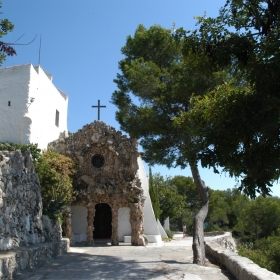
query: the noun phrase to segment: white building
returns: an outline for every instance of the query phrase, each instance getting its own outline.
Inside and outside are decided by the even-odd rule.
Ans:
[[[38,147],[42,149],[46,149],[49,143],[59,138],[60,134],[65,131],[63,143],[74,141],[73,137],[67,137],[67,116],[68,96],[63,92],[55,87],[52,82],[52,75],[39,66],[34,66],[30,64],[1,68],[0,69],[0,142],[7,142],[27,144],[32,143],[38,143]],[[123,158],[121,159],[117,156],[118,152],[112,153],[112,139],[108,139],[107,144],[98,153],[98,155],[104,153],[104,158],[106,163],[104,169],[105,175],[107,169],[112,170],[111,174],[114,174],[113,169],[118,169],[118,166],[122,166],[123,161],[127,161],[129,166],[136,172],[132,173],[141,181],[141,186],[144,192],[143,194],[146,198],[143,209],[144,210],[142,214],[132,216],[140,219],[138,226],[142,231],[145,227],[145,234],[149,241],[160,245],[162,242],[161,237],[167,237],[160,224],[156,222],[149,195],[147,176],[141,159],[134,157],[133,160],[127,160],[126,152],[131,148],[123,149]],[[103,196],[97,193],[92,196],[92,201],[101,204],[109,203],[114,207],[113,216],[108,220],[109,225],[113,222],[114,226],[112,230],[112,240],[115,240],[127,242],[131,242],[131,235],[135,236],[140,234],[137,230],[132,230],[130,214],[130,208],[126,207],[129,203],[121,200],[120,205],[115,205],[115,199],[112,198],[107,201]],[[75,241],[83,241],[92,238],[90,232],[93,225],[93,219],[90,223],[88,212],[95,211],[92,205],[86,209],[86,203],[81,205],[72,207],[73,217],[73,221],[72,225]],[[89,157],[87,161],[79,156],[78,157],[84,169],[82,173],[94,176],[102,171],[91,166],[92,153],[96,153],[96,147],[91,145],[96,139],[91,137],[95,136],[99,139],[101,134],[90,135],[88,145],[81,145],[85,149],[90,149],[87,153]],[[96,182],[92,181],[90,176],[83,176],[83,179],[95,190]],[[86,138],[78,133],[75,141],[86,141]],[[101,129],[104,125],[107,130],[106,125],[99,123],[94,124]],[[115,164],[112,164],[110,157],[114,157]],[[125,138],[122,141],[126,142],[126,136],[115,136]],[[93,128],[90,124],[84,128]],[[143,213],[144,222],[140,220]],[[99,222],[95,226],[96,228],[100,227]],[[107,163],[107,154],[110,155]],[[119,207],[122,203],[124,207]],[[123,171],[128,168],[125,166]],[[120,186],[121,190],[125,187]],[[130,205],[131,209],[135,209]]]
[[[52,82],[52,75],[39,66],[34,66],[31,64],[22,65],[4,68],[0,68],[0,142],[7,142],[27,144],[32,143],[38,143],[38,147],[42,149],[46,149],[49,142],[58,138],[63,131],[67,132],[67,118],[68,96],[63,92],[55,87]]]

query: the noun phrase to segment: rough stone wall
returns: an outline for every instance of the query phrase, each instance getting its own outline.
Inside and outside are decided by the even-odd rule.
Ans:
[[[145,199],[139,178],[137,173],[138,167],[137,159],[139,155],[138,150],[138,144],[136,140],[128,138],[120,132],[100,121],[96,121],[93,123],[86,125],[80,130],[67,138],[63,137],[49,144],[49,148],[65,155],[71,156],[77,162],[78,171],[76,175],[75,185],[75,189],[78,194],[75,204],[86,207],[88,211],[87,245],[93,244],[93,224],[95,213],[95,206],[99,203],[106,203],[112,208],[112,244],[116,246],[119,242],[118,237],[118,209],[124,207],[129,207],[131,215],[130,219],[132,230],[132,243],[135,245],[142,245],[145,243],[143,222],[144,218],[143,207]],[[97,155],[101,156],[104,160],[104,165],[98,168],[92,165],[92,158]],[[66,226],[69,233],[67,235],[71,240],[71,244],[73,244],[73,240],[69,231],[69,227]]]
[[[16,277],[18,273],[28,269],[30,271],[35,267],[39,267],[43,265],[47,261],[57,257],[68,252],[69,246],[69,239],[62,239],[64,240],[54,242],[41,244],[37,244],[33,246],[21,248],[14,249],[7,252],[0,252],[0,279],[17,279]],[[41,278],[40,276],[34,277],[37,279]]]
[[[225,232],[224,234],[216,236],[217,237],[212,240],[214,241],[221,245],[223,247],[230,250],[230,251],[235,252],[236,250],[236,244],[231,232]]]
[[[266,279],[275,280],[280,280],[280,276],[263,268],[262,268],[249,259],[238,255],[238,253],[225,248],[223,243],[222,246],[214,240],[209,242],[206,242],[205,247],[206,253],[210,255],[217,260],[229,270],[237,279],[246,280],[268,280]]]
[[[42,201],[39,181],[34,169],[29,149],[22,155],[19,151],[11,152],[0,152],[0,250],[6,250],[37,243],[41,243],[60,240],[61,236],[61,231],[59,223],[54,223],[47,217],[42,215]]]

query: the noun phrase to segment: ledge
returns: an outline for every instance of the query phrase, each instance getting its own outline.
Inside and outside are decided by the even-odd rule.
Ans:
[[[205,247],[206,253],[210,255],[217,260],[227,268],[237,279],[248,280],[280,280],[280,276],[263,268],[262,268],[249,259],[238,255],[238,253],[225,248],[218,243],[214,239],[214,241],[205,242]],[[223,238],[228,238],[232,235],[230,233],[226,233],[221,236],[217,236],[220,240]],[[233,241],[232,237],[231,238]]]
[[[35,267],[39,267],[49,260],[55,258],[60,255],[67,253],[69,246],[69,238],[64,238],[60,241],[48,243],[36,244],[26,247],[20,247],[14,250],[4,251],[0,252],[0,279],[12,279],[20,272],[24,270],[29,270]]]
[[[148,242],[151,246],[150,242],[151,243],[155,245],[163,245],[163,241],[162,240],[161,235],[145,235],[148,240]],[[131,236],[124,236],[124,243],[131,243]]]

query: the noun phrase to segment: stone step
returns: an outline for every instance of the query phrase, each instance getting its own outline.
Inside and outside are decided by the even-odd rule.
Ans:
[[[12,250],[0,252],[0,279],[13,279],[19,273],[24,271],[33,269],[35,267],[39,267],[43,265],[47,261],[66,253],[69,249],[69,238],[64,238],[60,241],[48,243],[37,244],[31,245],[27,247],[20,247]],[[39,280],[41,276],[37,275],[33,280]]]

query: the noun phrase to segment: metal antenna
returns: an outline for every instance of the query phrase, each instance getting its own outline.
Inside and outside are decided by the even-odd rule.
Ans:
[[[39,60],[38,65],[40,65],[40,61],[41,51],[41,37],[40,35],[40,40],[39,53]]]

